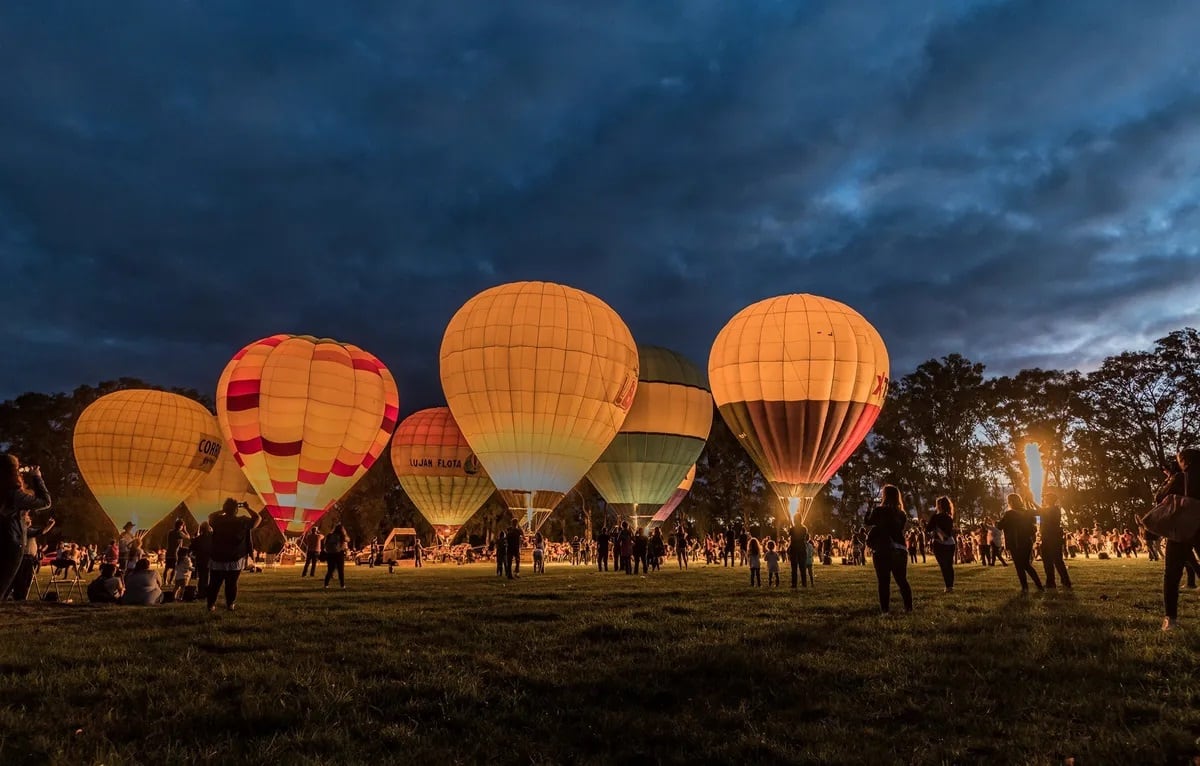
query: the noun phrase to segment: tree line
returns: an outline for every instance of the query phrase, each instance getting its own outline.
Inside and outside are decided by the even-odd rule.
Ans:
[[[814,504],[807,523],[814,532],[844,535],[864,517],[885,482],[898,485],[911,509],[927,514],[939,494],[951,496],[964,523],[999,516],[1007,491],[1030,491],[1024,448],[1030,440],[1040,444],[1047,485],[1059,491],[1070,525],[1122,529],[1148,508],[1149,499],[1177,449],[1200,443],[1200,332],[1188,327],[1158,339],[1151,348],[1108,356],[1093,372],[1029,369],[1010,376],[987,377],[985,366],[957,354],[927,361],[894,382],[875,428]],[[135,378],[122,378],[62,394],[27,393],[0,404],[0,446],[43,468],[64,539],[105,544],[116,532],[79,475],[71,446],[74,424],[85,407],[101,396],[123,388],[155,388]],[[715,414],[713,430],[697,466],[696,482],[680,509],[696,534],[741,524],[757,535],[776,534],[788,522],[780,504],[720,416]],[[358,546],[394,527],[415,527],[428,541],[433,532],[399,486],[386,452],[321,523],[325,528],[341,520]],[[616,520],[586,479],[568,494],[542,531],[553,539],[570,538]],[[482,545],[509,514],[494,495],[458,538]],[[212,396],[190,389],[168,389],[213,408]],[[190,514],[182,506],[151,533],[152,546],[174,518]],[[273,534],[264,547],[277,547],[282,538]]]

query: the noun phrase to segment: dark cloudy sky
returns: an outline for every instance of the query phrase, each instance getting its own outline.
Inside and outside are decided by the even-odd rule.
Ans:
[[[1108,2],[784,2],[713,0],[448,0],[375,2],[145,1],[0,3],[0,284],[4,284],[0,399],[28,390],[57,391],[126,374],[210,390],[228,356],[250,340],[279,331],[327,335],[371,349],[396,373],[404,409],[438,403],[437,351],[444,325],[461,302],[492,284],[525,278],[561,281],[595,293],[623,314],[639,341],[675,347],[703,365],[716,332],[742,305],[782,292],[816,292],[853,304],[882,331],[899,375],[925,359],[959,350],[1003,373],[1028,365],[1081,366],[1200,320],[1200,17],[1195,0]]]

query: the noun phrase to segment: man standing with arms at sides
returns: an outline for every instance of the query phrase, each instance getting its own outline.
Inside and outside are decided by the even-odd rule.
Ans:
[[[523,533],[514,517],[506,534],[507,561],[506,568],[506,575],[510,580],[519,575],[521,550],[523,539]]]
[[[1072,589],[1071,581],[1064,560],[1064,535],[1061,523],[1062,513],[1057,494],[1047,492],[1044,499],[1046,504],[1040,511],[1041,521],[1041,551],[1046,579],[1045,588],[1056,588],[1056,574],[1061,578],[1064,589]]]
[[[598,571],[608,571],[608,562],[610,538],[607,528],[602,526],[596,536],[597,550],[597,559]]]
[[[799,524],[793,524],[789,533],[788,559],[791,569],[791,589],[797,589],[799,576],[802,572],[805,576],[805,587],[807,587],[807,573],[805,569],[805,563],[807,536],[806,528]]]
[[[323,537],[314,523],[305,533],[303,539],[303,545],[305,552],[305,560],[302,571],[302,577],[307,576],[315,576],[320,554]]]
[[[736,542],[736,537],[734,529],[730,528],[725,531],[724,547],[722,559],[724,566],[731,567],[735,565],[734,553]]]

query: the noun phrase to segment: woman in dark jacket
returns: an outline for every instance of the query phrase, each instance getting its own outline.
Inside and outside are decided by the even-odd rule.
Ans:
[[[230,497],[223,504],[222,511],[210,517],[212,533],[210,576],[207,593],[207,605],[210,612],[215,611],[215,604],[222,585],[224,585],[226,606],[231,611],[236,608],[237,584],[251,551],[250,533],[264,522],[265,512],[256,513],[247,509],[248,517],[238,517],[237,512],[240,504]]]
[[[872,558],[878,585],[878,593],[881,612],[888,613],[890,598],[890,580],[894,579],[902,597],[906,612],[911,612],[913,607],[911,588],[907,580],[907,568],[908,556],[904,530],[909,521],[898,487],[891,485],[884,485],[880,505],[870,512],[865,522],[870,529],[866,542],[872,551]]]
[[[1028,593],[1028,579],[1031,579],[1039,592],[1045,590],[1040,578],[1032,563],[1037,527],[1033,513],[1027,508],[1022,498],[1017,493],[1010,493],[1007,498],[1007,509],[995,525],[1004,533],[1006,545],[1010,551],[1022,593]]]
[[[1167,631],[1174,629],[1177,623],[1180,582],[1184,569],[1193,550],[1200,551],[1200,535],[1198,538],[1188,542],[1179,542],[1168,539],[1166,543],[1163,592],[1165,615],[1162,630]],[[1180,451],[1176,457],[1181,471],[1180,495],[1200,502],[1200,449],[1189,448]]]
[[[957,546],[956,531],[954,527],[954,506],[949,497],[943,496],[936,499],[936,512],[929,521],[929,537],[932,542],[933,552],[942,574],[946,593],[952,592],[954,584],[954,559]]]
[[[0,601],[8,598],[25,553],[28,525],[26,512],[36,512],[50,507],[51,501],[39,468],[34,466],[22,471],[18,458],[10,453],[0,457]],[[32,487],[32,493],[27,489],[27,481]]]

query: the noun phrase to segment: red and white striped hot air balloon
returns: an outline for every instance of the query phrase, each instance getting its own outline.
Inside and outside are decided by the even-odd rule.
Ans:
[[[251,343],[236,354],[223,371],[217,388],[217,416],[224,436],[236,460],[284,533],[301,534],[314,523],[363,476],[384,450],[398,419],[398,392],[392,375],[376,357],[358,347],[326,339],[279,334]]]

